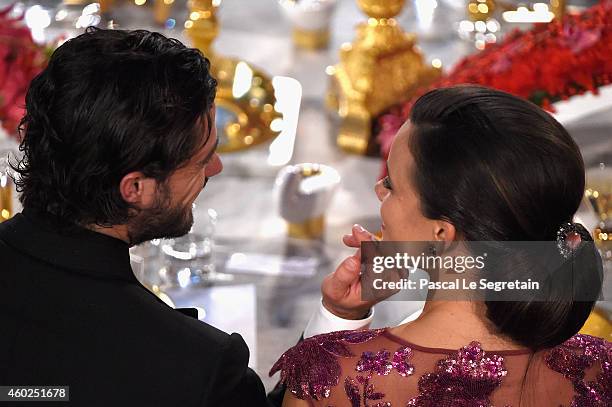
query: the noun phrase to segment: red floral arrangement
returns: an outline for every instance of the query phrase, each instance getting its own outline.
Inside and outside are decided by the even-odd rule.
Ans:
[[[16,134],[18,124],[25,112],[25,97],[30,81],[40,72],[47,62],[47,56],[43,48],[34,43],[29,28],[23,25],[20,19],[11,18],[9,14],[13,7],[0,11],[0,123],[10,136]]]
[[[410,100],[394,107],[380,117],[377,122],[378,136],[382,155],[386,159],[392,142],[398,129],[408,118],[413,104],[421,95],[434,88],[463,84],[478,84],[502,90],[527,99],[548,110],[554,111],[551,103],[590,91],[596,94],[599,87],[612,83],[612,0],[605,0],[577,15],[569,15],[561,20],[545,24],[539,24],[529,31],[513,31],[501,42],[490,46],[480,53],[466,57],[449,73],[438,80],[430,86],[418,91]]]

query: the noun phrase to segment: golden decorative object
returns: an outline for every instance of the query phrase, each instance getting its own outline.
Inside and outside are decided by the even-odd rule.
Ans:
[[[100,12],[103,13],[109,13],[113,7],[114,5],[114,0],[98,0],[98,2],[100,5]]]
[[[277,120],[281,120],[281,115],[275,108],[276,101],[273,84],[270,78],[262,72],[244,61],[219,55],[213,51],[212,43],[219,33],[219,25],[216,15],[221,0],[192,0],[190,4],[190,11],[189,18],[185,23],[186,35],[191,39],[194,46],[202,51],[211,60],[211,72],[218,82],[217,94],[215,101],[217,108],[216,120],[218,133],[220,140],[218,152],[232,152],[242,150],[262,143],[271,140],[279,134]]]
[[[220,0],[191,0],[189,3],[190,14],[188,19],[185,23],[186,34],[191,40],[194,47],[200,49],[211,61],[214,57],[212,47],[213,40],[218,36],[219,30],[219,24],[216,16],[216,12],[220,4]]]
[[[584,325],[579,332],[580,333],[602,338],[608,341],[612,341],[612,324],[610,320],[606,315],[605,311],[595,308],[591,313],[588,318]]]
[[[595,227],[593,234],[594,241],[603,252],[605,261],[612,260],[609,256],[605,256],[607,252],[612,252],[612,167],[600,162],[599,167],[587,169],[586,174],[586,182],[585,197],[591,206],[598,219],[598,223]]]
[[[293,29],[293,40],[296,45],[302,48],[313,50],[322,49],[327,47],[329,43],[330,37],[330,33],[329,29],[315,30],[304,30],[297,27]]]
[[[611,242],[612,244],[612,228],[605,228],[606,224],[603,222],[594,230],[593,234],[595,242],[599,244],[604,244],[604,242]]]
[[[340,51],[340,63],[333,67],[328,67],[327,73],[332,77],[326,100],[328,107],[336,111],[341,120],[337,143],[343,149],[351,153],[365,154],[371,142],[372,134],[372,122],[375,117],[391,106],[410,97],[417,88],[430,83],[441,74],[440,64],[435,67],[424,63],[422,55],[416,45],[415,35],[405,33],[397,24],[393,17],[400,12],[404,4],[404,0],[358,0],[358,5],[369,16],[368,21],[357,26],[357,36],[353,44],[344,44]]]
[[[153,10],[155,22],[159,25],[164,25],[168,19],[172,10],[172,6],[175,0],[154,0],[154,10]]]
[[[4,174],[0,174],[0,223],[7,220],[13,216],[12,199],[12,186],[9,178]]]
[[[291,237],[301,239],[317,239],[323,236],[325,225],[325,219],[324,215],[319,216],[301,223],[288,223],[288,235]]]
[[[336,0],[279,0],[279,4],[282,10],[291,22],[293,26],[293,38],[294,44],[298,47],[313,50],[325,48],[328,46],[330,38],[330,28],[331,18],[336,5]]]
[[[566,0],[551,0],[550,3],[550,10],[555,16],[555,18],[560,19],[565,15],[566,9]]]
[[[599,218],[604,223],[612,220],[612,166],[608,166],[601,162],[597,168],[588,169],[586,173],[586,185],[585,196],[588,201]]]
[[[275,183],[278,189],[280,215],[288,223],[288,235],[293,238],[308,239],[318,239],[323,236],[325,228],[325,212],[330,203],[334,193],[340,182],[340,176],[335,169],[326,165],[311,163],[304,163],[284,167],[277,176]]]
[[[487,21],[493,14],[496,8],[496,4],[494,0],[470,0],[467,7],[469,19],[472,21]]]
[[[9,173],[10,169],[9,162],[9,157],[13,149],[9,146],[4,147],[1,139],[0,142],[0,223],[11,218],[14,214],[13,209],[13,184],[12,179]]]

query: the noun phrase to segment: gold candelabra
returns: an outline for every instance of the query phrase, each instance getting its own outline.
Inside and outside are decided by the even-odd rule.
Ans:
[[[10,153],[12,150],[8,148],[3,148],[1,140],[0,141],[0,223],[9,219],[14,215],[13,210],[13,185],[10,173],[9,158]]]
[[[186,34],[191,40],[194,47],[202,51],[212,61],[214,57],[212,47],[212,43],[219,33],[219,24],[216,15],[217,10],[220,5],[220,0],[191,0],[189,3],[189,17],[185,24]]]
[[[328,106],[337,112],[341,120],[337,141],[339,147],[351,153],[366,154],[372,143],[372,123],[375,117],[391,106],[410,97],[418,87],[430,83],[441,74],[440,65],[435,67],[424,63],[423,57],[416,44],[415,35],[404,32],[393,17],[401,12],[405,0],[357,0],[358,5],[368,17],[368,21],[358,25],[356,40],[351,44],[344,44],[340,51],[340,62],[336,65],[328,68],[327,72],[332,78],[326,101]]]
[[[12,187],[8,179],[5,175],[0,175],[0,223],[11,218],[13,214],[12,203]]]
[[[190,38],[194,46],[203,52],[211,61],[211,72],[218,82],[217,95],[215,100],[217,107],[217,125],[220,142],[218,152],[232,152],[242,150],[270,140],[278,135],[279,131],[273,130],[274,126],[273,121],[282,117],[274,108],[276,101],[273,84],[269,77],[248,63],[237,59],[225,57],[215,52],[212,45],[219,33],[219,24],[216,14],[222,0],[192,0],[189,4],[189,17],[185,24],[186,35]]]

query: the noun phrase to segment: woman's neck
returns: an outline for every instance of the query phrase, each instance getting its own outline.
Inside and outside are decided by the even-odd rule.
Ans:
[[[422,313],[416,320],[392,329],[392,333],[418,345],[427,347],[457,349],[468,344],[472,341],[479,341],[485,350],[524,350],[525,348],[512,340],[498,333],[493,324],[485,317],[485,307],[484,303],[465,301],[427,301]]]

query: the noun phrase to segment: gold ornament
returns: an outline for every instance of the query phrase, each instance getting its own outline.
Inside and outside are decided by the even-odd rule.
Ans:
[[[329,29],[315,30],[304,30],[297,27],[293,29],[293,40],[296,45],[300,47],[305,49],[314,50],[326,48],[329,43],[330,37],[330,33]]]
[[[606,315],[605,311],[595,308],[591,313],[588,318],[584,325],[578,333],[599,337],[604,339],[608,341],[612,341],[612,324],[609,319]]]
[[[555,16],[555,18],[560,19],[565,15],[566,9],[566,0],[551,0],[550,3],[550,10]]]
[[[13,216],[12,199],[12,186],[9,178],[5,174],[0,174],[0,223],[11,218]]]
[[[109,13],[113,7],[114,5],[114,0],[98,0],[98,2],[100,5],[100,12],[103,13]]]
[[[496,8],[496,4],[494,0],[470,0],[468,3],[468,15],[471,21],[487,21],[493,14]]]
[[[308,239],[318,239],[323,237],[325,229],[325,213],[340,182],[340,175],[335,169],[326,165],[314,163],[304,163],[284,167],[277,176],[275,184],[278,189],[280,215],[288,223],[288,235],[293,238]]]
[[[313,50],[325,48],[328,46],[330,38],[330,24],[332,15],[336,5],[336,0],[279,0],[280,8],[291,22],[293,27],[293,38],[294,44],[298,47]]]
[[[325,217],[326,216],[322,215],[318,217],[311,219],[301,223],[288,223],[288,236],[299,239],[319,239],[323,236],[325,228]]]
[[[202,51],[211,61],[214,57],[211,45],[213,41],[219,34],[219,26],[216,14],[217,9],[220,5],[220,1],[210,0],[191,0],[189,3],[189,17],[185,24],[186,34],[191,40],[194,47]]]
[[[4,148],[2,140],[0,140],[0,223],[9,219],[14,215],[13,210],[13,185],[11,176],[9,172],[10,171],[9,160],[10,155],[13,150],[11,147],[7,148]]]
[[[414,34],[407,34],[399,27],[393,17],[400,12],[404,4],[404,0],[358,0],[358,5],[369,17],[367,22],[357,25],[357,36],[353,44],[345,44],[341,47],[339,64],[326,70],[332,78],[326,99],[327,106],[336,111],[341,120],[337,143],[343,149],[351,153],[365,154],[371,142],[371,134],[372,120],[386,109],[400,101],[409,98],[417,88],[430,83],[441,74],[441,69],[424,63],[422,55],[415,43],[416,39]]]
[[[218,82],[217,93],[215,101],[217,108],[217,126],[220,139],[218,152],[232,152],[245,149],[270,140],[277,136],[280,132],[272,130],[274,121],[281,118],[281,114],[274,109],[276,101],[272,82],[268,76],[248,63],[237,59],[225,57],[214,52],[212,44],[219,33],[219,24],[215,14],[222,0],[194,0],[189,3],[190,7],[189,17],[185,24],[186,34],[191,40],[194,46],[202,51],[211,62],[211,72]]]

